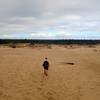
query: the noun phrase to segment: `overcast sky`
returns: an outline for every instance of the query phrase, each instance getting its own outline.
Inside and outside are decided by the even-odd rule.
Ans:
[[[95,39],[100,39],[100,0],[0,0],[0,38],[21,38],[26,39],[24,38],[41,39],[70,39],[74,38],[74,39],[78,38]]]

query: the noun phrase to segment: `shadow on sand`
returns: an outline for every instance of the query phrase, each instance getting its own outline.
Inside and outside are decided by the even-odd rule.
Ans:
[[[75,65],[75,63],[71,62],[61,62],[61,64],[66,65]]]

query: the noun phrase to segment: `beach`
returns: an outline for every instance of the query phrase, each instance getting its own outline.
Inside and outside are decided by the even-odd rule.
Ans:
[[[96,47],[80,46],[65,46],[53,45],[50,47],[41,46],[39,47],[29,47],[17,48],[5,47],[1,46],[0,49],[0,100],[100,100],[100,45],[94,46]],[[45,78],[43,78],[43,69],[42,65],[45,57],[47,57],[50,64],[50,67],[48,71],[48,76]]]

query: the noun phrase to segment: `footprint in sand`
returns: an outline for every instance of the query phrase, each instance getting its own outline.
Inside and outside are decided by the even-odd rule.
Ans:
[[[46,100],[55,100],[55,98],[53,97],[48,97],[48,99]]]
[[[44,82],[42,81],[40,81],[40,86],[44,86]]]
[[[2,98],[6,98],[6,100],[10,100],[11,99],[11,95],[10,97],[7,93],[6,95],[3,91],[0,91],[0,98],[4,97]],[[1,100],[2,99],[0,99],[0,100]]]
[[[38,87],[37,90],[41,91],[42,89],[42,87]]]
[[[38,88],[36,89],[40,91],[41,91],[44,85],[44,80],[42,78],[40,81],[40,84]]]
[[[46,95],[44,97],[48,100],[57,100],[53,97],[55,96],[52,94],[55,94],[49,91],[45,94]]]
[[[0,93],[0,97],[4,95],[4,94],[1,90]]]
[[[46,81],[47,80],[43,78],[40,80],[40,84],[38,88],[37,88],[40,92],[43,97],[47,100],[56,100],[54,97],[54,95],[56,92],[52,90],[51,89],[44,94],[44,92],[42,91],[44,88]]]

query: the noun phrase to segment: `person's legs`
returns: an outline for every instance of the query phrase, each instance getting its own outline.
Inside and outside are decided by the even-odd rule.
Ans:
[[[47,76],[48,76],[47,70],[45,68],[44,70],[44,75]]]

